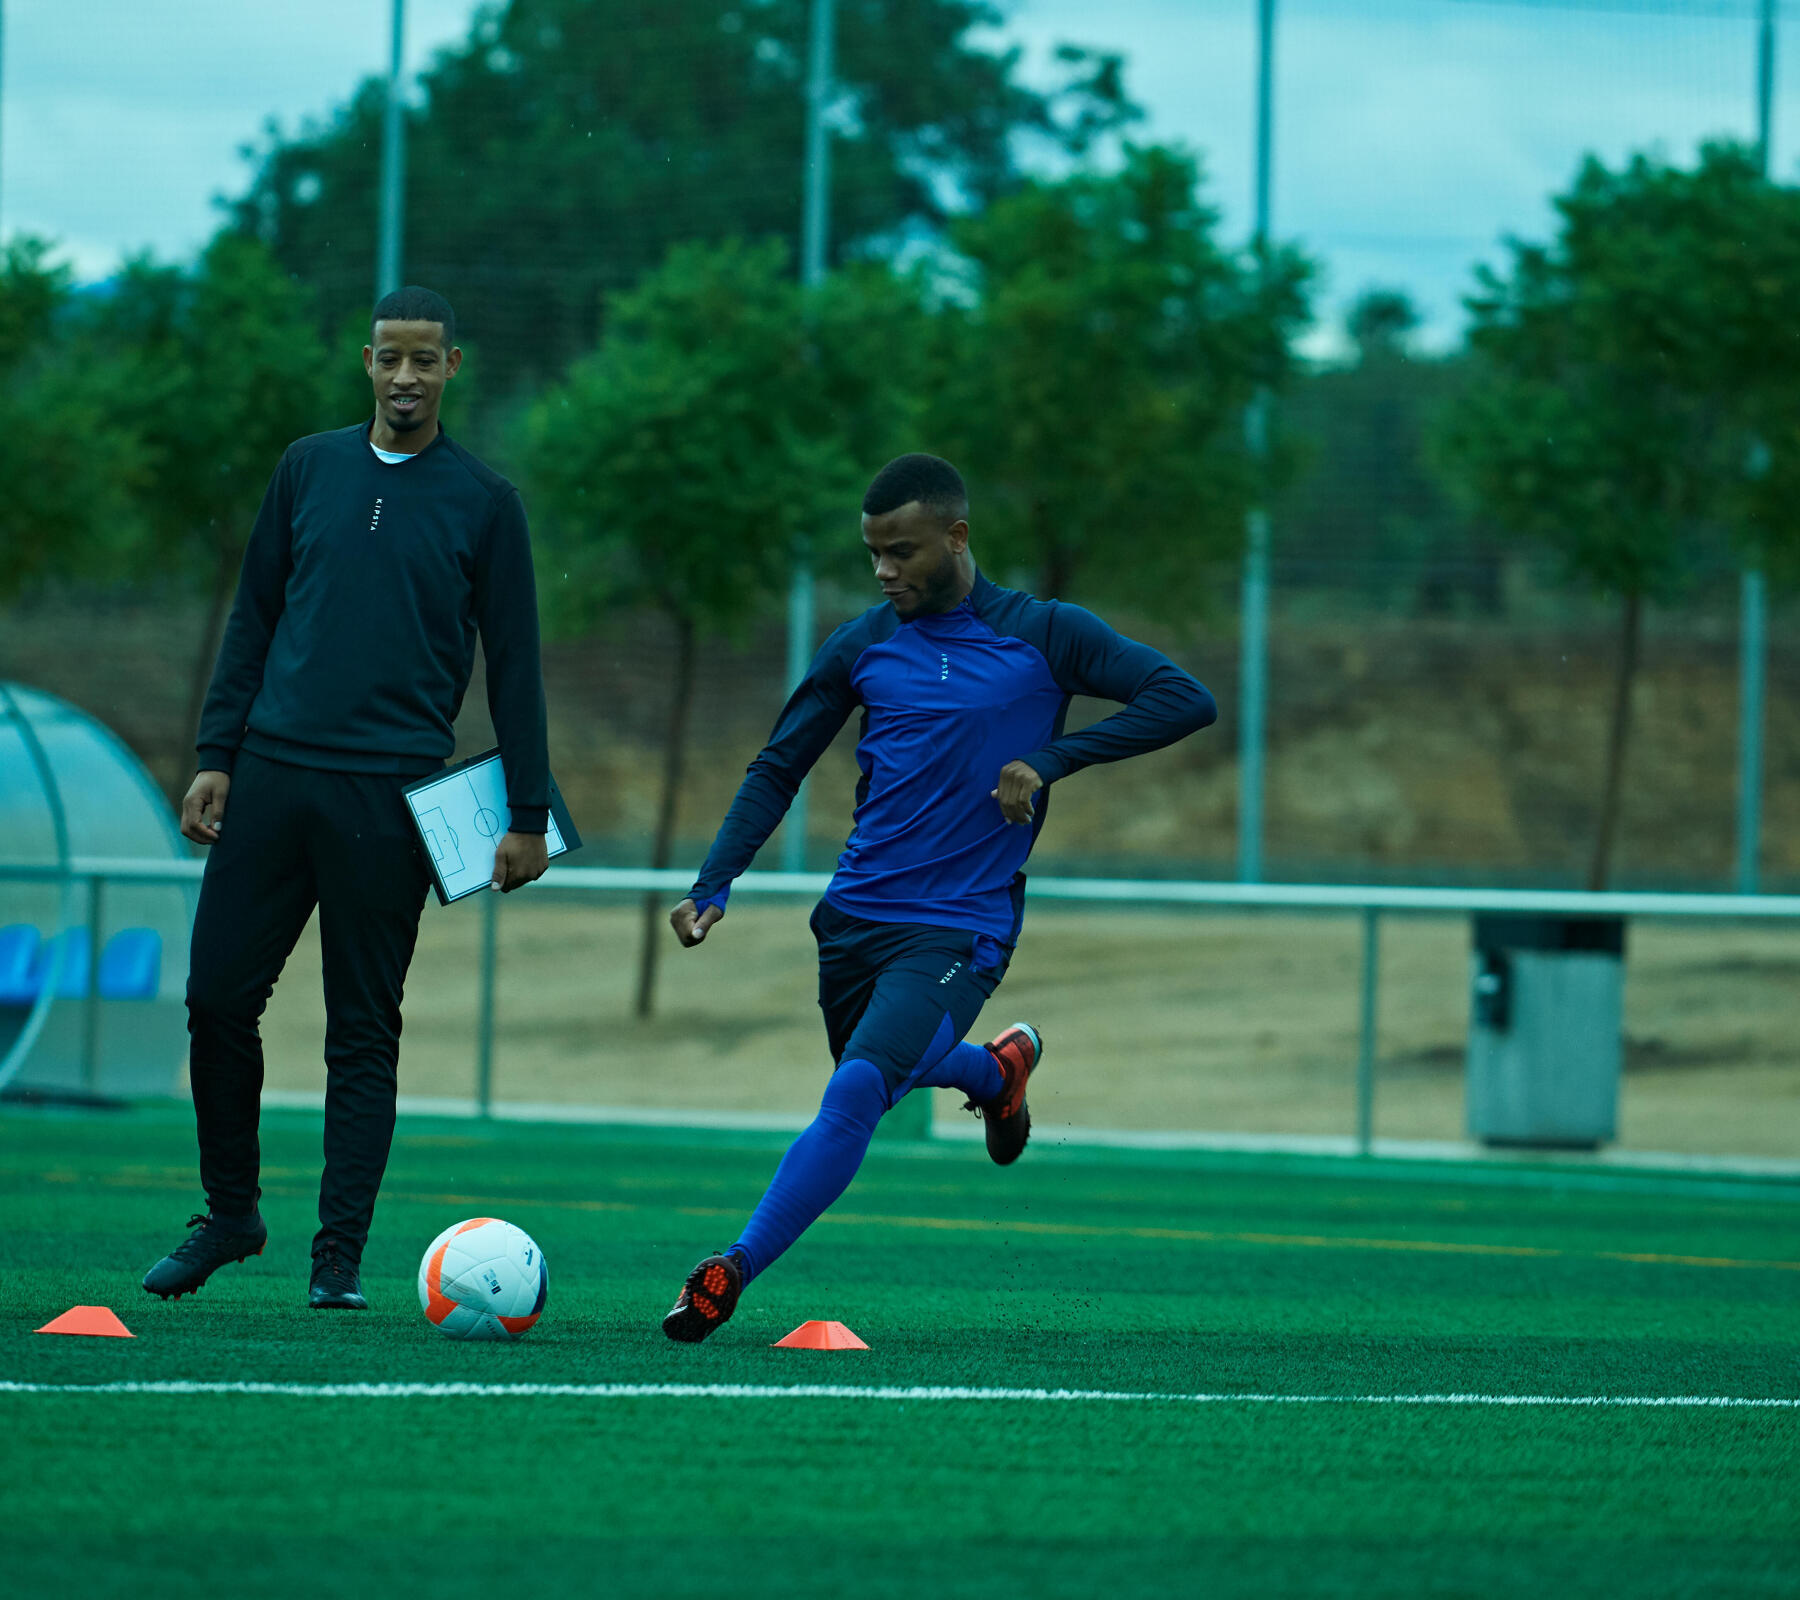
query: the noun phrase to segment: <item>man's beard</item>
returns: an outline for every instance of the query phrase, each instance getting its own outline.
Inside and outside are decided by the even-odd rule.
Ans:
[[[958,573],[956,559],[953,553],[946,552],[942,565],[920,587],[921,603],[918,610],[930,612],[942,612],[952,608],[950,603],[958,584]]]

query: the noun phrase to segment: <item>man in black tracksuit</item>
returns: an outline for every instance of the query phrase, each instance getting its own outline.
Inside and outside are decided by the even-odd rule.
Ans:
[[[493,888],[508,892],[544,872],[549,780],[535,594],[526,521],[517,491],[438,428],[442,388],[460,364],[451,307],[432,291],[409,287],[378,304],[365,360],[376,398],[375,420],[292,444],[277,467],[252,532],[198,732],[199,772],[182,805],[183,833],[211,847],[193,932],[188,993],[191,1077],[208,1214],[191,1219],[192,1236],[148,1273],[143,1287],[165,1298],[196,1290],[218,1266],[260,1253],[268,1235],[258,1210],[258,1124],[263,1065],[258,1023],[275,982],[315,906],[319,912],[327,1018],[324,1164],[309,1305],[362,1310],[359,1264],[393,1135],[402,993],[430,875],[402,795],[406,783],[443,767],[481,634],[490,709],[500,744],[512,820],[496,852]]]

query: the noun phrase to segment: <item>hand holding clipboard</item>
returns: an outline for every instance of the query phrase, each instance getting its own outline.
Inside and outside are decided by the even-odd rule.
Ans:
[[[499,750],[480,754],[406,786],[404,792],[412,819],[423,843],[440,903],[447,904],[492,885],[496,849],[509,828],[510,816]],[[550,859],[580,847],[581,841],[553,779],[550,786],[550,814],[545,836],[546,851]]]

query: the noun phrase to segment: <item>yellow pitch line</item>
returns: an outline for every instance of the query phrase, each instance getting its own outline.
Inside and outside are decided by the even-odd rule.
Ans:
[[[825,1221],[899,1225],[954,1231],[999,1230],[1065,1236],[1140,1238],[1178,1242],[1259,1244],[1274,1246],[1555,1259],[1604,1260],[1645,1264],[1800,1271],[1800,1261],[1723,1258],[1643,1252],[1575,1252],[1555,1248],[1449,1241],[1399,1240],[1350,1236],[1300,1235],[1018,1221],[999,1223],[971,1219],[895,1217],[874,1214],[826,1213]]]
[[[1564,1257],[1570,1253],[1554,1248],[1455,1242],[1373,1239],[1350,1236],[1298,1235],[1183,1229],[1162,1227],[1017,1221],[996,1222],[979,1219],[936,1218],[828,1212],[823,1220],[868,1225],[892,1225],[950,1231],[1005,1231],[1052,1236],[1133,1238],[1162,1241],[1198,1243],[1237,1243],[1316,1248],[1337,1248],[1549,1258]]]
[[[520,1199],[531,1205],[544,1205],[559,1209],[589,1212],[635,1212],[646,1209],[641,1203],[597,1200],[540,1200],[523,1197],[507,1197]],[[423,1203],[457,1206],[481,1206],[494,1204],[493,1197],[484,1198],[457,1194],[406,1192],[390,1192],[386,1198]],[[294,1192],[277,1190],[272,1192]]]
[[[825,1223],[975,1233],[1011,1232],[1050,1236],[1096,1238],[1129,1238],[1183,1243],[1248,1244],[1282,1247],[1546,1259],[1613,1261],[1634,1264],[1800,1272],[1800,1261],[1728,1258],[1650,1252],[1570,1251],[1556,1248],[1449,1241],[1404,1240],[1322,1235],[1301,1235],[1012,1220],[1004,1222],[973,1218],[914,1217],[888,1214],[827,1212],[820,1220]],[[505,1198],[540,1207],[570,1211],[619,1213],[659,1210],[672,1215],[707,1219],[742,1216],[742,1207],[654,1206],[639,1202],[511,1196]],[[165,1178],[141,1168],[136,1173],[104,1174],[100,1181],[114,1187],[188,1187],[193,1179],[169,1168]],[[495,1197],[389,1190],[386,1198],[420,1203],[478,1207],[495,1204]],[[78,1181],[78,1176],[62,1168],[37,1174],[44,1181],[66,1183]],[[265,1193],[304,1197],[313,1189],[269,1184]]]
[[[1751,1267],[1787,1271],[1800,1271],[1800,1262],[1777,1260],[1751,1260],[1670,1254],[1627,1252],[1593,1252],[1593,1259],[1638,1263],[1733,1268]]]

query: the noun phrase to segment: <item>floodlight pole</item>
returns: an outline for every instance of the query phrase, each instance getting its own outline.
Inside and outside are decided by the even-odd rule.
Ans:
[[[1767,602],[1765,577],[1759,569],[1751,568],[1742,573],[1740,600],[1740,711],[1737,796],[1736,887],[1739,893],[1752,894],[1758,891],[1763,773],[1763,735],[1766,659]],[[1761,0],[1758,60],[1758,158],[1762,174],[1766,180],[1770,171],[1775,41],[1775,0]]]
[[[1270,525],[1266,500],[1271,394],[1261,387],[1253,399],[1245,418],[1246,442],[1255,476],[1254,501],[1246,520],[1246,546],[1241,585],[1239,728],[1238,878],[1243,882],[1259,882],[1263,876],[1264,796],[1268,662],[1268,623],[1270,580]],[[1269,250],[1272,155],[1272,75],[1276,0],[1258,0],[1259,49],[1254,250],[1258,274],[1266,280]]]
[[[826,117],[833,74],[835,0],[812,0],[806,107],[806,150],[800,280],[808,291],[825,277],[829,219],[830,143]],[[815,603],[809,534],[803,529],[795,534],[787,613],[787,685],[790,691],[802,681],[814,653]],[[808,800],[808,784],[803,780],[787,813],[783,834],[782,868],[791,872],[805,871]]]
[[[379,234],[376,291],[377,300],[402,286],[405,167],[403,65],[404,19],[405,0],[392,0],[390,67],[385,97],[380,182]]]
[[[3,160],[4,148],[3,133],[4,111],[4,39],[5,27],[4,0],[0,0],[0,185],[3,185]],[[0,246],[4,245],[4,228],[0,225]],[[0,196],[3,196],[3,187],[0,187]]]
[[[1758,149],[1762,174],[1766,178],[1769,173],[1775,55],[1775,20],[1776,0],[1760,0],[1759,52],[1758,63]]]

